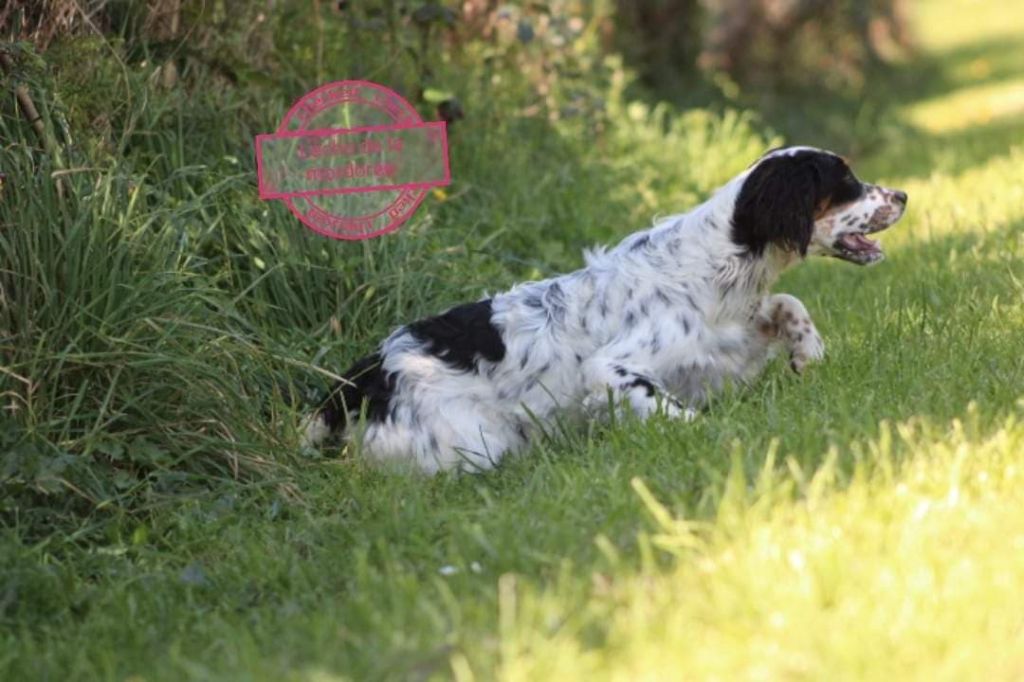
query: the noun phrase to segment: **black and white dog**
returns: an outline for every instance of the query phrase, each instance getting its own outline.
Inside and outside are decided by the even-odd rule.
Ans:
[[[805,146],[771,151],[692,211],[667,218],[651,228],[631,235],[611,250],[599,249],[586,254],[586,267],[570,274],[515,286],[510,291],[399,327],[373,354],[357,362],[304,427],[305,444],[314,445],[343,428],[369,458],[381,461],[408,461],[424,471],[492,468],[504,454],[523,448],[535,426],[565,408],[608,405],[609,397],[643,417],[659,411],[690,420],[707,395],[730,380],[745,382],[755,377],[778,347],[786,349],[795,372],[824,355],[824,345],[804,305],[795,296],[768,293],[780,273],[809,254],[828,255],[866,266],[884,258],[879,245],[865,235],[888,228],[904,214],[906,193],[860,182],[840,156]]]

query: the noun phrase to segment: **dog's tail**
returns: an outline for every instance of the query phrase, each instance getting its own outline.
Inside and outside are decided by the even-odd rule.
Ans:
[[[391,395],[394,389],[394,376],[381,368],[382,358],[378,352],[359,360],[343,373],[341,378],[315,411],[305,419],[301,430],[303,447],[317,447],[333,434],[343,431],[353,416],[357,417],[365,412],[367,421],[383,421],[387,416]]]

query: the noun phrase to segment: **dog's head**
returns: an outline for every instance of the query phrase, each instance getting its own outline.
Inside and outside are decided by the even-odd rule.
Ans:
[[[904,192],[861,182],[841,157],[830,152],[806,147],[791,147],[771,151],[756,162],[744,175],[733,211],[732,239],[754,255],[761,255],[767,246],[772,245],[799,255],[827,255],[862,265],[872,264],[884,259],[879,243],[865,236],[888,228],[903,215],[908,198]]]

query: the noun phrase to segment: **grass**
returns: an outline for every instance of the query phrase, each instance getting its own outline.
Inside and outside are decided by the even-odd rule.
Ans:
[[[777,139],[755,116],[672,111],[609,101],[614,125],[595,148],[574,129],[510,117],[494,127],[496,107],[460,123],[452,149],[456,183],[396,235],[364,244],[332,244],[298,228],[286,211],[257,202],[242,135],[209,136],[188,101],[144,107],[123,146],[136,151],[94,175],[77,172],[70,208],[41,180],[18,181],[0,206],[0,261],[5,272],[1,344],[6,428],[0,554],[0,678],[7,679],[668,679],[1017,679],[1024,671],[1021,582],[1024,355],[1024,120],[1016,107],[1024,55],[1006,47],[1024,40],[1024,18],[990,4],[956,0],[919,6],[922,52],[883,82],[862,106],[882,112],[870,150],[854,163],[860,174],[909,191],[910,213],[884,240],[890,260],[871,270],[815,261],[788,274],[778,288],[804,300],[826,338],[829,358],[800,379],[776,365],[755,388],[719,397],[696,424],[627,421],[589,431],[560,433],[487,476],[425,478],[385,475],[347,458],[302,459],[295,450],[296,392],[354,356],[393,323],[528,276],[541,276],[578,264],[578,247],[697,200]],[[22,179],[41,176],[35,156],[7,147],[3,170]],[[981,119],[969,93],[983,87],[989,114]],[[11,137],[25,132],[5,118]]]

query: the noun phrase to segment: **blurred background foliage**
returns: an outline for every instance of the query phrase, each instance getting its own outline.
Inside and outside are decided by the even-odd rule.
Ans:
[[[79,123],[108,124],[109,90],[96,85],[117,82],[106,61],[147,68],[154,83],[169,88],[199,67],[224,86],[294,90],[308,89],[328,78],[384,78],[403,95],[448,117],[464,116],[465,96],[477,93],[467,81],[469,68],[487,83],[486,95],[517,99],[516,86],[529,88],[531,95],[524,114],[553,118],[588,117],[596,126],[607,112],[602,96],[621,69],[629,74],[630,85],[651,97],[691,105],[739,99],[741,89],[749,95],[770,95],[786,88],[807,87],[851,94],[863,87],[870,69],[906,56],[913,48],[904,0],[531,0],[509,4],[495,0],[331,0],[10,0],[0,12],[0,37],[30,43],[80,88],[73,99]],[[70,67],[89,54],[99,69],[85,73]]]

